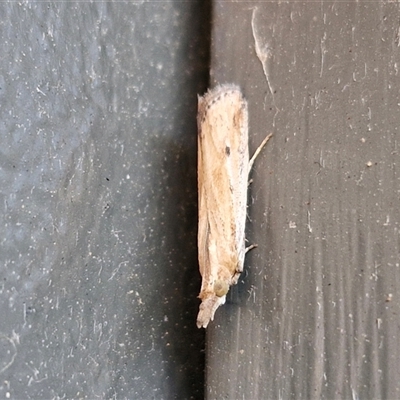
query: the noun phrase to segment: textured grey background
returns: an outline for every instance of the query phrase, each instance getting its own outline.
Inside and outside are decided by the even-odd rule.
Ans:
[[[317,398],[400,398],[399,293],[399,199],[400,191],[398,159],[400,38],[400,5],[389,2],[215,2],[212,18],[207,2],[173,2],[66,3],[3,3],[0,7],[0,55],[0,187],[3,227],[0,243],[0,398],[203,398],[204,331],[195,328],[200,283],[196,258],[196,94],[205,92],[208,72],[208,32],[213,21],[211,60],[212,84],[230,82],[241,85],[249,103],[251,152],[271,130],[274,136],[255,164],[249,195],[248,239],[259,246],[248,255],[242,279],[207,330],[206,396],[211,399]]]
[[[0,153],[0,185],[2,231],[0,245],[0,398],[31,399],[69,398],[140,399],[203,398],[204,333],[195,326],[198,302],[196,298],[200,285],[196,249],[197,204],[196,171],[196,127],[197,93],[203,93],[207,87],[209,59],[210,6],[202,1],[185,2],[18,2],[0,4]]]
[[[275,135],[255,164],[249,202],[248,240],[259,244],[248,256],[242,281],[232,292],[227,305],[217,311],[214,323],[208,330],[207,347],[207,398],[212,399],[300,399],[344,399],[400,398],[399,296],[400,282],[399,238],[400,220],[400,176],[399,163],[400,89],[399,4],[388,2],[263,2],[229,3],[217,0],[213,15],[212,82],[234,81],[240,85],[249,101],[250,125],[250,147],[253,151],[269,131]]]

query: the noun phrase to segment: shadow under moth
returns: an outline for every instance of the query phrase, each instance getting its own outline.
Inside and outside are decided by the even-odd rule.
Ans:
[[[199,296],[201,302],[197,320],[197,326],[206,328],[219,306],[225,303],[227,293],[231,285],[236,284],[243,269],[245,254],[252,246],[245,248],[245,230],[247,199],[248,176],[255,159],[272,135],[266,137],[250,160],[248,148],[248,118],[247,103],[238,86],[231,84],[218,86],[198,99],[198,196],[199,212],[198,235],[198,255],[202,284]]]

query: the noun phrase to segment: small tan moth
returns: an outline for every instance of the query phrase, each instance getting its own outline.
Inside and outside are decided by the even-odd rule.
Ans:
[[[272,134],[266,137],[250,160],[248,148],[248,118],[247,103],[237,85],[227,84],[216,87],[198,99],[198,185],[199,221],[198,232],[199,264],[202,281],[199,297],[202,301],[197,319],[197,326],[206,328],[219,306],[225,303],[227,293],[231,285],[236,284],[243,269],[245,254],[252,246],[245,248],[245,230],[247,199],[248,176],[255,159]]]

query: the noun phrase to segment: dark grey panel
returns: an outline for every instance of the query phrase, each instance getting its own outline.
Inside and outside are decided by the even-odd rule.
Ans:
[[[399,208],[400,180],[398,143],[400,122],[399,103],[399,74],[400,58],[399,35],[399,4],[379,2],[280,2],[228,3],[217,0],[214,15],[212,75],[214,83],[233,82],[241,86],[249,102],[250,124],[250,147],[253,151],[269,131],[274,131],[274,136],[255,164],[249,196],[248,240],[259,247],[248,255],[242,280],[231,294],[227,305],[217,311],[215,322],[208,327],[207,350],[207,395],[208,399],[349,398],[398,398],[400,389],[399,346],[399,240],[400,218]]]
[[[1,237],[0,334],[0,398],[141,398],[146,399],[203,398],[204,334],[195,325],[198,302],[196,295],[200,286],[196,252],[197,200],[196,177],[196,124],[197,94],[206,90],[208,75],[209,6],[200,1],[186,2],[68,2],[10,3],[1,5],[0,84],[1,124],[0,189],[3,230]]]

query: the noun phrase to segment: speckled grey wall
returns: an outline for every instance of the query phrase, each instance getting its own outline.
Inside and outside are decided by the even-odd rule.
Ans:
[[[249,199],[248,239],[259,246],[248,255],[241,281],[231,295],[226,305],[217,311],[214,323],[209,326],[207,344],[207,398],[212,399],[342,399],[400,398],[399,340],[400,288],[399,234],[400,226],[400,173],[399,169],[400,15],[399,4],[391,2],[262,2],[230,3],[215,1],[211,75],[214,83],[233,82],[240,84],[249,103],[250,125],[250,150],[254,150],[269,131],[274,132],[274,136],[255,164]]]
[[[196,123],[197,93],[202,93],[207,86],[210,18],[208,2],[195,1],[186,3],[106,2],[14,2],[1,5],[0,42],[0,184],[2,231],[0,243],[0,398],[119,398],[203,398],[204,333],[195,327],[200,279],[197,270],[196,241]]]

